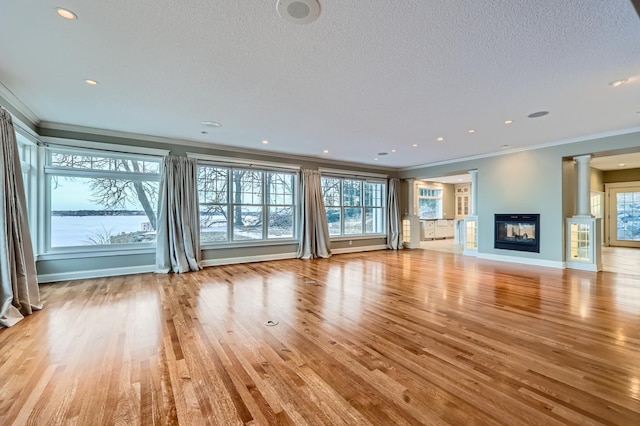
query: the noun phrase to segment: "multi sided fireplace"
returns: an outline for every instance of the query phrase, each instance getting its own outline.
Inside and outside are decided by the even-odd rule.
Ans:
[[[495,231],[494,248],[501,249],[534,252],[539,253],[539,235],[540,233],[539,214],[495,214],[495,222],[494,227]]]

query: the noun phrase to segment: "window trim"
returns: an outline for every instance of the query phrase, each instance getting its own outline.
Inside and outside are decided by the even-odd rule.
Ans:
[[[286,171],[298,171],[302,168],[298,165],[285,163],[270,162],[259,160],[253,160],[220,156],[196,153],[191,152],[187,152],[187,158],[195,158],[198,162],[198,164],[206,164],[223,167],[227,167],[231,168],[235,166],[238,167],[254,168],[258,170],[267,171],[279,170]]]
[[[341,213],[340,218],[340,235],[330,235],[330,241],[335,241],[374,238],[386,237],[386,228],[388,221],[387,197],[388,193],[388,182],[386,178],[382,178],[383,175],[377,175],[371,174],[367,177],[360,174],[356,174],[344,173],[339,175],[334,173],[321,174],[321,183],[323,178],[327,178],[340,179],[340,206],[325,206],[325,215],[327,208],[339,208]],[[344,209],[350,207],[362,209],[362,233],[356,234],[345,234],[344,225]],[[362,190],[361,199],[362,199],[361,206],[344,206],[344,180],[353,180],[360,181]],[[366,208],[378,208],[382,211],[383,217],[382,231],[378,233],[366,233]],[[383,189],[381,199],[382,204],[380,207],[372,206],[368,206],[364,204],[365,196],[365,183],[383,184]],[[329,169],[320,169],[323,170],[331,170]]]
[[[202,242],[202,237],[200,243],[201,250],[254,246],[262,246],[292,244],[298,244],[300,227],[299,221],[300,203],[299,187],[300,176],[299,171],[300,167],[289,165],[285,168],[276,167],[277,163],[263,163],[259,165],[251,161],[234,161],[224,162],[212,160],[227,158],[191,153],[191,158],[198,159],[198,167],[204,166],[226,168],[229,172],[227,178],[227,200],[226,204],[214,203],[204,203],[199,200],[199,205],[215,205],[226,206],[229,212],[227,223],[227,237],[225,241]],[[268,225],[268,218],[269,207],[286,205],[268,204],[265,197],[266,181],[266,173],[279,173],[277,172],[293,175],[292,196],[292,202],[293,212],[292,216],[293,226],[293,236],[289,238],[269,238]],[[260,206],[262,210],[263,221],[262,228],[262,234],[264,238],[253,240],[234,240],[233,233],[234,209],[236,205],[243,206]],[[233,170],[242,170],[262,172],[261,193],[263,202],[259,204],[236,204],[233,200]]]
[[[112,154],[123,154],[124,156],[139,155],[143,155],[155,157],[163,157],[168,155],[172,150],[145,147],[130,145],[121,145],[99,142],[84,140],[71,139],[45,136],[40,138],[46,148],[58,149],[62,150],[66,149],[75,152],[82,152],[108,151]]]
[[[45,144],[41,146],[40,162],[42,171],[39,188],[42,188],[41,201],[44,212],[39,223],[39,229],[43,231],[38,236],[38,243],[39,251],[38,260],[46,260],[123,255],[124,254],[138,254],[155,253],[157,242],[139,243],[129,243],[113,245],[81,245],[57,247],[51,247],[52,218],[51,199],[51,180],[53,176],[91,178],[95,177],[126,180],[159,182],[163,168],[164,157],[170,150],[154,149],[130,146],[132,152],[122,151],[129,146],[121,146],[89,141],[65,140],[71,144]],[[61,167],[49,165],[50,152],[92,156],[106,156],[116,158],[158,162],[158,174],[134,172],[130,173],[107,170],[77,169],[69,167]],[[58,138],[45,138],[49,140],[63,140]],[[97,148],[87,148],[88,145]]]
[[[18,147],[25,194],[25,198],[27,209],[27,217],[35,254],[39,253],[38,236],[39,236],[38,201],[39,178],[38,173],[39,154],[37,142],[32,136],[16,130],[16,142]],[[23,151],[29,158],[23,158]]]
[[[417,198],[418,215],[419,219],[432,220],[439,219],[443,219],[444,207],[443,203],[444,199],[444,187],[436,185],[426,184],[421,183],[417,187]],[[439,216],[431,218],[427,218],[423,217],[420,213],[420,199],[433,199],[440,200],[439,205]],[[420,196],[420,189],[435,190],[440,191],[440,197],[432,196]]]

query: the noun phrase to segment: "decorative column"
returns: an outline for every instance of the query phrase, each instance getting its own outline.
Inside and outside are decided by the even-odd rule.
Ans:
[[[477,178],[478,170],[470,170],[469,173],[471,176],[470,200],[470,216],[477,216]]]
[[[592,217],[590,210],[590,163],[591,155],[585,155],[574,157],[577,179],[577,198],[576,213],[573,217]]]
[[[601,219],[597,219],[592,216],[590,210],[590,164],[591,154],[574,157],[577,180],[576,184],[577,200],[575,215],[571,218],[566,219],[566,262],[568,268],[592,271],[602,271],[601,248],[601,228],[600,223]]]
[[[408,200],[407,198],[408,209],[402,219],[403,235],[403,247],[411,249],[420,247],[420,222],[419,220],[416,189],[416,181],[413,177],[406,180],[408,187]]]
[[[470,170],[471,177],[470,200],[470,214],[464,218],[464,240],[463,253],[464,255],[477,256],[478,227],[477,206],[477,176],[478,170]]]

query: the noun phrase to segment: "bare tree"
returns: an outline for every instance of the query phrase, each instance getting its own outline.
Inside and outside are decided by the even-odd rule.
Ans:
[[[293,180],[290,173],[266,172],[257,170],[239,169],[229,169],[222,167],[203,166],[199,170],[199,179],[198,188],[203,224],[207,227],[216,225],[216,216],[223,216],[227,221],[228,215],[226,208],[229,204],[228,200],[232,200],[233,210],[233,226],[250,226],[254,227],[262,225],[263,215],[256,215],[243,210],[243,207],[255,205],[288,204],[282,200],[283,194],[293,194]],[[292,215],[284,208],[282,214]],[[232,185],[233,190],[229,192],[229,184]],[[272,222],[282,222],[277,219]],[[231,172],[231,179],[228,177]]]
[[[90,178],[90,187],[92,194],[92,201],[102,206],[107,210],[126,209],[130,202],[138,201],[142,207],[154,231],[157,225],[157,220],[154,206],[157,202],[157,184],[151,181],[138,179],[139,174],[157,172],[157,163],[135,160],[73,154],[55,153],[52,157],[52,165],[58,167],[93,170],[97,172],[103,171],[133,173],[138,174],[135,179],[120,179],[104,177]]]

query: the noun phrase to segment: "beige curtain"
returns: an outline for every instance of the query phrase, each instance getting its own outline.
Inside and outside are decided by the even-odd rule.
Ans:
[[[400,199],[399,195],[400,187],[400,182],[398,178],[390,178],[388,182],[387,213],[388,220],[387,223],[387,245],[388,249],[398,250],[403,248],[400,208]]]
[[[163,170],[160,181],[160,190],[158,212],[156,260],[158,271],[163,273],[174,272],[181,273],[191,271],[196,271],[201,269],[199,210],[197,194],[197,183],[198,171],[197,160],[183,157],[167,156],[164,159]]]
[[[10,327],[34,311],[42,308],[40,300],[34,254],[28,224],[24,186],[16,138],[11,116],[8,111],[0,107],[0,200],[1,204],[0,213],[0,220],[3,224],[0,235],[0,327]]]
[[[316,170],[303,170],[301,175],[300,190],[302,197],[300,228],[301,229],[297,254],[298,258],[308,259],[313,258],[327,258],[331,256],[331,252],[329,248],[330,239],[324,203],[322,195],[320,172]]]

